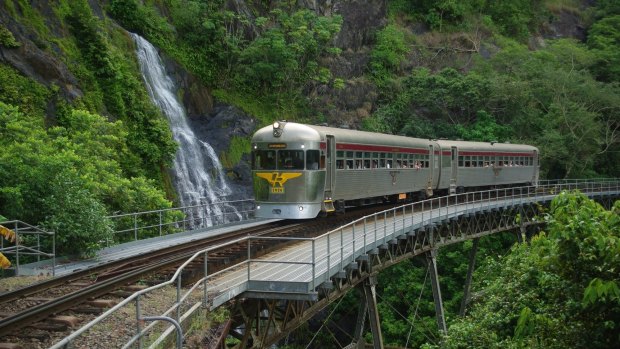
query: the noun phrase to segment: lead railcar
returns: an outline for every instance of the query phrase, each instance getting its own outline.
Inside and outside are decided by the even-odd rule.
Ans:
[[[358,205],[387,200],[399,200],[424,198],[440,192],[455,193],[472,188],[515,185],[535,183],[538,178],[538,150],[534,146],[495,143],[431,140],[287,122],[276,122],[270,126],[262,128],[255,133],[252,140],[252,163],[255,195],[258,217],[303,219],[316,217],[320,212],[344,211],[345,205]]]

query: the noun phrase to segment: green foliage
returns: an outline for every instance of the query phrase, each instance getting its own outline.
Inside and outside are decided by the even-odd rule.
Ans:
[[[14,36],[13,35],[4,25],[0,24],[0,46],[2,46],[8,48],[16,48],[20,46],[21,44],[15,40]]]
[[[124,170],[131,174],[140,175],[146,173],[141,169],[147,169],[147,173],[154,178],[159,171],[159,166],[170,162],[176,150],[176,145],[172,139],[168,125],[155,107],[150,102],[137,75],[137,68],[129,66],[122,53],[112,47],[108,42],[101,28],[99,20],[95,17],[86,1],[81,0],[70,3],[70,11],[67,20],[74,35],[84,63],[92,73],[94,88],[102,93],[107,112],[125,120],[127,129],[131,135],[128,139],[128,146],[132,150],[125,155],[133,155],[124,160]]]
[[[592,50],[595,55],[596,63],[593,69],[598,78],[604,81],[611,81],[620,82],[620,14],[615,16],[607,17],[600,20],[593,24],[588,33],[588,45]]]
[[[123,172],[121,164],[129,150],[128,143],[129,134],[121,121],[110,122],[98,115],[79,110],[69,110],[60,117],[57,126],[45,129],[42,117],[24,115],[16,107],[0,102],[0,183],[0,211],[13,219],[20,219],[34,224],[43,223],[58,232],[58,241],[73,243],[58,245],[58,253],[89,253],[111,239],[110,224],[104,217],[111,212],[118,211],[131,212],[169,207],[171,204],[153,181],[140,176],[129,177]]]
[[[17,106],[26,114],[41,117],[43,116],[47,107],[48,100],[51,96],[52,92],[44,86],[36,82],[21,75],[11,67],[0,64],[0,101]]]
[[[42,225],[47,229],[56,233],[56,242],[58,250],[65,254],[76,255],[83,257],[92,257],[96,251],[107,245],[112,239],[112,233],[111,222],[106,217],[106,210],[103,204],[90,192],[86,188],[86,183],[79,176],[77,172],[68,169],[55,175],[49,185],[49,195],[43,199],[42,209],[47,215]]]
[[[620,90],[617,85],[602,83],[594,79],[589,69],[593,66],[595,54],[584,45],[571,40],[551,41],[545,49],[532,52],[522,45],[512,42],[490,59],[479,62],[473,71],[462,74],[453,69],[445,69],[435,74],[426,69],[418,69],[402,81],[402,89],[363,123],[364,129],[425,138],[461,138],[475,140],[493,140],[533,144],[540,148],[543,177],[588,177],[604,174],[613,176],[617,171],[619,138],[616,130],[619,124]]]
[[[232,168],[240,162],[243,154],[247,153],[251,146],[251,138],[243,137],[233,136],[230,141],[229,148],[227,153],[221,155],[221,161],[224,167],[228,168]]]
[[[406,54],[409,50],[406,41],[404,32],[395,25],[388,25],[377,33],[376,43],[371,54],[370,67],[370,72],[375,81],[380,85],[385,83],[388,80],[399,70],[401,62],[404,60]]]
[[[476,116],[476,120],[473,124],[466,128],[459,124],[456,127],[462,139],[472,141],[482,141],[486,142],[493,141],[503,141],[509,138],[511,130],[508,126],[502,125],[498,125],[494,117],[486,112],[484,111],[479,111]]]
[[[484,10],[498,27],[503,35],[509,36],[521,40],[526,40],[529,36],[530,31],[536,31],[535,25],[539,23],[546,13],[543,0],[515,0],[513,1],[487,1]]]
[[[442,347],[449,348],[483,347],[488,348],[564,348],[568,347],[613,348],[620,346],[618,327],[620,311],[618,284],[620,277],[616,271],[620,266],[620,218],[618,214],[619,202],[612,211],[607,211],[580,193],[561,193],[552,203],[547,221],[548,234],[543,233],[531,241],[531,245],[522,244],[514,247],[510,254],[497,261],[488,261],[476,274],[483,276],[477,287],[479,293],[485,296],[478,299],[466,318],[456,320],[451,325]]]
[[[403,91],[390,103],[379,108],[372,118],[379,119],[374,123],[381,126],[389,133],[399,133],[409,136],[425,138],[458,138],[457,124],[467,124],[474,121],[479,112],[485,110],[488,96],[492,92],[489,80],[482,75],[475,73],[464,75],[451,68],[445,69],[437,74],[432,74],[429,70],[422,68],[413,71],[411,75],[403,82]]]
[[[430,278],[424,259],[415,259],[410,261],[400,263],[380,273],[377,289],[382,332],[385,342],[395,346],[419,347],[425,342],[439,342]],[[437,260],[445,312],[448,319],[457,318],[463,293],[463,287],[469,262],[468,257],[473,245],[471,241],[467,241],[462,244],[450,246],[440,249]],[[476,266],[480,264],[486,256],[494,256],[503,254],[514,242],[514,236],[510,234],[499,234],[479,240]],[[372,338],[367,333],[367,342]],[[467,347],[481,347],[475,345]]]
[[[237,85],[249,93],[264,96],[271,94],[270,98],[275,98],[276,105],[281,105],[285,101],[296,98],[304,84],[315,77],[320,75],[321,70],[317,60],[321,55],[326,53],[327,45],[334,35],[340,30],[341,18],[337,16],[329,18],[317,16],[314,12],[307,10],[300,10],[290,14],[281,10],[274,10],[272,13],[277,24],[267,29],[246,47],[240,51],[238,71],[235,78]]]

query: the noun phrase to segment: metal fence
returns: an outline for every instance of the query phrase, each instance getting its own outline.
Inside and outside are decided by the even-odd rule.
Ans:
[[[41,259],[52,259],[51,275],[55,275],[56,258],[55,247],[55,233],[47,231],[18,220],[7,221],[0,222],[0,226],[15,234],[15,240],[11,241],[4,237],[0,237],[0,252],[6,256],[13,256],[14,264],[9,270],[14,270],[15,275],[18,276],[20,267],[24,262],[41,262]]]
[[[262,282],[268,282],[271,288],[274,282],[266,277],[265,265],[281,270],[287,266],[299,271],[288,271],[290,280],[303,279],[306,284],[306,292],[313,292],[316,287],[325,282],[330,282],[331,277],[361,256],[393,239],[407,228],[418,229],[471,212],[548,201],[564,190],[578,190],[589,196],[612,193],[620,195],[620,179],[603,179],[599,180],[564,180],[542,181],[536,186],[496,189],[435,198],[409,204],[364,217],[316,238],[287,238],[298,241],[298,245],[288,253],[282,253],[276,258],[268,255],[261,258],[252,258],[252,242],[260,238],[250,236],[197,252],[182,265],[168,281],[137,292],[50,348],[65,348],[82,335],[96,326],[105,326],[105,321],[118,312],[133,313],[137,315],[132,321],[135,327],[135,335],[128,338],[123,348],[137,347],[142,348],[150,335],[150,348],[160,345],[167,336],[176,331],[178,348],[182,335],[179,325],[191,317],[192,313],[202,308],[213,309],[245,291],[265,291],[261,289],[252,289],[249,285],[258,285]],[[247,243],[247,260],[214,273],[209,273],[207,265],[210,254],[226,246],[241,243]],[[155,316],[145,315],[145,309],[141,304],[142,299],[167,288],[175,290],[169,301],[166,311]],[[204,273],[201,279],[188,288],[181,288],[183,271],[203,257]],[[155,331],[155,321],[144,327],[144,321],[163,320],[174,324],[161,331]],[[307,258],[302,258],[302,248],[309,252]]]
[[[255,204],[253,199],[246,200],[226,201],[202,204],[182,207],[113,215],[108,217],[112,222],[114,227],[114,241],[118,243],[133,241],[180,232],[206,228],[254,218]],[[215,213],[214,207],[218,207],[221,213]]]

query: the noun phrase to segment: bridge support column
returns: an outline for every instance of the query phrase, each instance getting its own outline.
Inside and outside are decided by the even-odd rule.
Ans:
[[[358,311],[355,330],[353,337],[352,343],[344,348],[349,349],[355,349],[353,348],[362,349],[365,347],[364,339],[362,337],[364,329],[365,322],[368,309],[368,305],[366,301],[360,301]],[[365,292],[363,288],[359,289],[361,297],[365,297]]]
[[[440,332],[447,333],[447,329],[440,288],[436,262],[436,257],[437,249],[432,249],[426,253],[427,262],[430,269],[431,279],[431,283],[435,306],[437,322]]]
[[[377,283],[376,276],[369,276],[363,283],[363,289],[366,302],[365,302],[368,309],[371,330],[373,338],[373,347],[376,349],[383,349],[383,343],[378,311],[376,299],[376,294],[375,287]]]
[[[474,238],[472,248],[470,251],[469,258],[469,262],[467,274],[465,282],[463,298],[461,304],[459,315],[464,317],[465,313],[466,306],[469,302],[471,283],[474,269],[475,267],[475,258],[477,253],[479,238]]]

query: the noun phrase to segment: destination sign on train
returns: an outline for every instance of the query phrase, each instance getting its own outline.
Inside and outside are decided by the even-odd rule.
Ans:
[[[268,148],[275,149],[283,149],[287,147],[287,144],[285,143],[269,143],[268,146]]]

